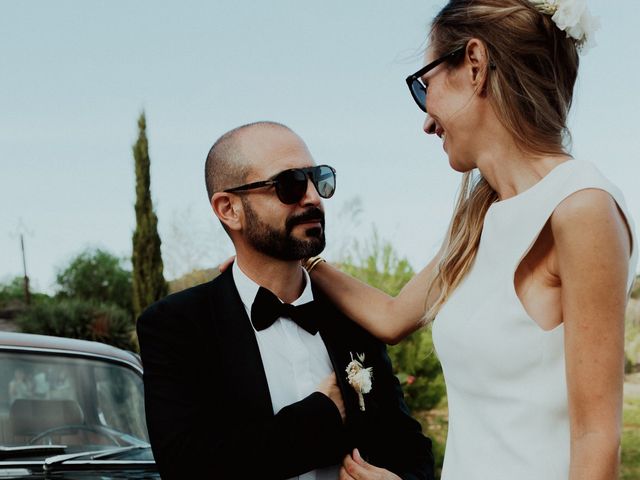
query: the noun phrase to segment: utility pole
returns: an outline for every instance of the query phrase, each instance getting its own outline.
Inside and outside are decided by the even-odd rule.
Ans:
[[[24,287],[25,303],[27,306],[31,304],[31,299],[29,285],[29,279],[27,274],[26,263],[26,259],[24,243],[24,235],[20,232],[20,238],[22,254],[24,278]]]

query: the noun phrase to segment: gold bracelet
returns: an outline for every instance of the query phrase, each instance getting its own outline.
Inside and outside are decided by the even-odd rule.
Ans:
[[[325,262],[327,261],[323,258],[319,256],[314,256],[316,257],[311,257],[306,260],[303,264],[303,266],[307,271],[309,273],[320,263]]]

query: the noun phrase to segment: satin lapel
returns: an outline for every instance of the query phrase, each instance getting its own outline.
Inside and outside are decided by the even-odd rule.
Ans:
[[[232,269],[230,266],[217,280],[212,297],[212,307],[215,313],[215,327],[218,331],[223,371],[231,381],[228,391],[235,401],[232,405],[243,412],[243,416],[256,419],[265,418],[273,416],[273,409],[268,384],[257,341],[254,331],[233,280]]]
[[[351,360],[351,352],[357,352],[357,345],[351,345],[354,339],[348,338],[346,325],[340,325],[340,323],[350,321],[335,308],[321,292],[313,287],[314,301],[317,307],[319,330],[326,347],[336,375],[338,385],[342,394],[348,422],[361,414],[357,394],[349,384],[346,377],[346,368]]]

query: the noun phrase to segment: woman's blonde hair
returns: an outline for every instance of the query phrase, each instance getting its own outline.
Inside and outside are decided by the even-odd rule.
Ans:
[[[431,26],[430,43],[437,57],[464,46],[473,38],[481,40],[486,47],[488,59],[483,92],[487,97],[502,124],[511,134],[521,150],[534,154],[564,154],[570,137],[566,124],[579,64],[577,49],[573,40],[555,26],[550,16],[540,12],[526,0],[450,0],[435,18]],[[427,298],[433,290],[440,293],[428,306],[424,320],[431,321],[472,266],[480,240],[485,215],[490,205],[498,200],[498,195],[481,175],[475,176],[472,171],[463,175],[461,188],[439,262],[429,283]],[[464,55],[456,61],[461,62]]]

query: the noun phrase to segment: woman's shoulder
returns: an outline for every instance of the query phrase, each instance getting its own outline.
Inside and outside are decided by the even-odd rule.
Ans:
[[[581,173],[582,178],[557,205],[550,218],[550,225],[559,254],[566,256],[572,251],[582,264],[586,258],[597,258],[599,253],[603,253],[611,263],[615,251],[619,252],[621,260],[626,258],[630,266],[630,278],[632,279],[637,258],[633,220],[627,212],[622,193],[591,164],[579,165],[585,173]]]
[[[569,228],[580,228],[584,227],[592,230],[616,217],[620,217],[616,200],[608,190],[594,186],[579,189],[571,193],[560,202],[554,210],[551,217],[551,225],[554,232]]]
[[[558,180],[557,191],[559,196],[551,217],[551,224],[554,230],[580,225],[592,229],[613,218],[618,218],[622,221],[629,221],[623,194],[594,164],[585,160],[573,159],[563,164],[564,172]]]
[[[549,202],[553,203],[554,215],[557,218],[571,217],[577,215],[598,215],[599,209],[605,209],[617,203],[627,217],[625,197],[617,186],[612,182],[592,163],[585,160],[573,159],[560,164],[553,172],[553,180],[549,182],[549,189],[543,195],[547,196]],[[591,208],[595,209],[591,213],[584,211]]]

